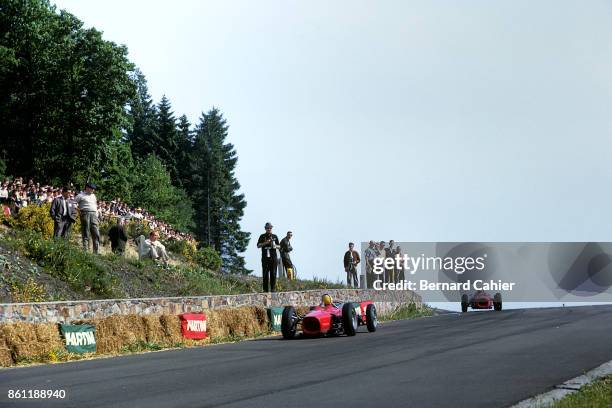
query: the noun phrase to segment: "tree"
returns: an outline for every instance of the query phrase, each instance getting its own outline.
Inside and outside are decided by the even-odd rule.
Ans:
[[[193,147],[193,133],[191,130],[191,126],[185,114],[179,118],[178,127],[178,152],[177,163],[179,163],[178,168],[178,172],[180,184],[182,186],[186,189],[188,189],[191,168],[189,164],[191,160],[191,155]]]
[[[177,188],[172,185],[170,176],[164,164],[154,155],[150,155],[143,160],[136,164],[134,172],[134,181],[132,195],[132,205],[145,208],[158,218],[170,224],[176,229],[181,231],[185,231],[193,226],[193,209],[191,201],[187,196],[184,190]]]
[[[246,250],[250,237],[250,233],[241,231],[239,223],[243,215],[246,202],[244,195],[238,193],[240,186],[235,177],[234,172],[237,161],[237,155],[233,145],[225,141],[228,129],[222,114],[214,108],[206,114],[203,114],[195,132],[195,138],[191,162],[191,170],[190,191],[196,212],[195,221],[195,232],[201,243],[213,247],[221,256],[223,263],[222,270],[231,273],[251,273],[245,267],[244,258],[238,254]]]
[[[156,133],[158,142],[153,151],[165,165],[170,175],[174,185],[181,185],[177,168],[179,167],[178,161],[180,153],[179,149],[180,137],[175,118],[171,108],[171,104],[165,94],[158,105],[156,123]]]
[[[129,115],[131,123],[131,127],[127,133],[127,139],[131,145],[131,149],[134,159],[138,160],[143,159],[155,152],[156,146],[159,142],[156,132],[157,109],[149,93],[146,79],[140,69],[136,68],[131,78],[134,84],[136,91],[134,96],[129,103]]]
[[[74,179],[86,179],[95,173],[105,170],[105,158],[108,145],[117,141],[128,124],[125,106],[134,93],[134,85],[128,74],[135,68],[127,58],[127,48],[102,39],[102,33],[94,29],[85,29],[82,22],[68,12],[59,12],[45,0],[20,1],[16,0],[3,0],[0,7],[0,124],[3,146],[6,150],[8,172],[64,183]]]

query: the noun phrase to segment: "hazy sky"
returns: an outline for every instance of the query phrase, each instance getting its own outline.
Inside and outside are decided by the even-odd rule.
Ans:
[[[130,59],[144,71],[156,102],[164,94],[171,100],[176,116],[186,113],[192,123],[213,106],[220,108],[229,123],[229,141],[235,145],[239,158],[237,175],[248,202],[242,227],[252,233],[247,265],[261,275],[256,239],[270,220],[281,238],[289,228],[294,231],[293,258],[300,275],[343,279],[342,256],[348,240],[445,241],[612,241],[612,158],[612,1],[379,1],[102,1],[62,0],[55,3],[103,32],[106,39],[128,45]]]

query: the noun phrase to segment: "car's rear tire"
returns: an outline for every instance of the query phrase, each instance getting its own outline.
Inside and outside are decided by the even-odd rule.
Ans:
[[[497,311],[501,311],[502,309],[502,297],[501,293],[496,293],[494,297],[494,310]]]
[[[376,308],[374,304],[369,304],[366,309],[366,325],[369,332],[375,332],[377,329],[377,324],[378,324]]]
[[[298,316],[295,310],[292,306],[286,306],[283,310],[281,324],[281,331],[284,339],[293,339],[296,333],[297,327]]]
[[[461,309],[463,313],[466,313],[468,311],[469,301],[468,296],[467,294],[463,294],[461,298]]]
[[[344,332],[347,336],[354,336],[356,333],[358,324],[355,309],[352,303],[344,303],[342,310],[342,320]]]

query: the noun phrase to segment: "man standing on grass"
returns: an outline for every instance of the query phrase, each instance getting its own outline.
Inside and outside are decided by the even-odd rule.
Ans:
[[[75,200],[78,206],[80,216],[82,237],[83,245],[85,250],[89,250],[89,241],[91,236],[93,243],[93,252],[97,254],[99,251],[99,244],[100,238],[97,213],[97,200],[94,192],[96,189],[96,185],[92,183],[87,183],[85,187],[85,191],[78,194]]]
[[[73,201],[70,198],[70,189],[67,187],[63,187],[61,195],[55,198],[52,202],[50,210],[50,215],[54,222],[54,230],[53,237],[57,238],[61,237],[66,239],[70,239],[72,225],[76,220],[76,208]]]
[[[265,225],[265,233],[260,235],[257,243],[257,247],[262,249],[262,266],[263,288],[263,292],[274,292],[276,283],[276,271],[278,263],[277,258],[277,248],[279,245],[278,237],[274,234],[272,234],[272,230],[273,226],[268,221]]]

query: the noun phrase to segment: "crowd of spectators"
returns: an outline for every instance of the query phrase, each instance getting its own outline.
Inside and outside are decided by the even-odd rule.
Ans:
[[[30,178],[26,183],[22,177],[17,177],[11,180],[6,179],[0,183],[0,203],[2,207],[2,211],[5,216],[17,215],[22,208],[33,205],[42,205],[46,203],[51,203],[54,199],[62,194],[62,188],[48,185],[42,185]],[[114,221],[119,220],[140,222],[151,230],[158,230],[167,240],[194,240],[192,234],[178,231],[174,229],[167,223],[159,219],[144,209],[131,207],[119,198],[111,201],[98,201],[98,218],[102,221]],[[70,186],[69,199],[74,199],[76,192],[74,186]]]
[[[394,259],[398,256],[402,257],[403,255],[401,247],[396,245],[395,244],[394,240],[390,240],[388,244],[384,241],[376,242],[370,239],[368,247],[364,252],[364,255],[366,267],[366,272],[367,286],[371,288],[374,281],[377,280],[382,280],[383,282],[390,283],[394,282],[397,283],[405,279],[405,274],[403,269],[397,267],[397,265],[391,268],[384,268],[384,273],[377,275],[373,273],[373,267],[374,259],[379,258],[392,258]]]

